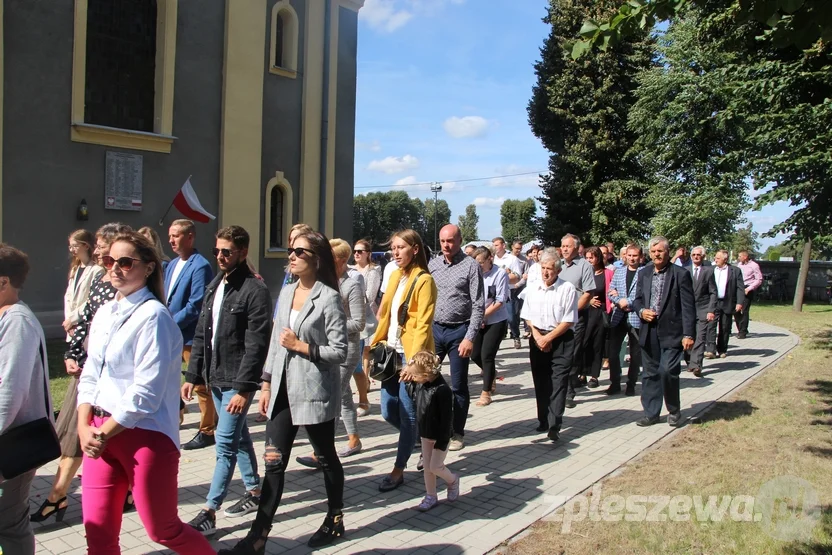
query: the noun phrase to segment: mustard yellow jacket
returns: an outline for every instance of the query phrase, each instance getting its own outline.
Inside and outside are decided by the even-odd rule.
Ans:
[[[415,353],[424,350],[435,352],[435,347],[432,326],[437,295],[437,288],[433,278],[428,272],[424,272],[419,278],[410,301],[408,309],[408,317],[402,334],[401,341],[405,354],[405,359],[410,360]],[[390,324],[392,303],[403,271],[397,268],[392,274],[380,305],[378,326],[376,332],[371,341],[371,346],[388,339],[388,331]],[[405,285],[402,301],[403,302],[415,277],[423,270],[415,267],[411,272]]]

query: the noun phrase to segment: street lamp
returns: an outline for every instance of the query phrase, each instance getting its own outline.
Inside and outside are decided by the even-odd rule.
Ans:
[[[438,210],[438,193],[442,192],[442,187],[439,183],[433,182],[430,187],[431,192],[434,193],[435,198],[434,207],[434,257],[438,251],[437,251],[438,225],[437,208]]]

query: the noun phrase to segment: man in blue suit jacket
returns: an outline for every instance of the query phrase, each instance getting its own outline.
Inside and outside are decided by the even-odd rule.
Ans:
[[[658,423],[661,410],[663,397],[669,413],[668,424],[674,427],[680,423],[680,388],[679,377],[683,352],[692,348],[694,343],[696,312],[691,271],[670,262],[669,244],[666,238],[659,236],[651,239],[648,250],[654,263],[640,270],[637,290],[632,309],[637,313],[642,321],[639,332],[643,366],[641,399],[645,415],[637,424],[642,427]]]
[[[626,262],[624,267],[616,269],[609,286],[608,295],[614,306],[611,316],[609,329],[610,341],[609,359],[611,384],[605,394],[613,395],[621,392],[620,380],[622,371],[619,353],[625,337],[629,337],[630,361],[628,371],[628,377],[625,394],[629,396],[635,395],[635,388],[641,364],[641,349],[638,336],[641,324],[638,314],[632,310],[638,286],[639,260],[642,254],[642,248],[635,244],[631,244],[626,247],[625,258]]]
[[[194,249],[195,233],[195,224],[186,218],[173,221],[169,230],[169,240],[172,250],[180,257],[171,261],[165,270],[164,283],[168,307],[183,335],[183,360],[187,363],[190,359],[191,348],[198,320],[202,307],[206,287],[213,278],[213,271],[208,261]],[[197,449],[215,444],[214,433],[217,422],[217,415],[211,395],[204,385],[195,388],[201,413],[199,430],[192,440],[182,446],[183,449]]]

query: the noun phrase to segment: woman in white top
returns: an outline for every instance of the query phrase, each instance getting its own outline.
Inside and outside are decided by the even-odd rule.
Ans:
[[[485,309],[482,326],[475,340],[471,356],[471,360],[483,370],[483,388],[480,399],[476,402],[476,406],[487,406],[492,402],[491,395],[495,390],[496,384],[496,355],[507,328],[508,312],[506,305],[510,299],[510,292],[507,274],[498,267],[493,264],[493,253],[486,247],[479,247],[474,251],[473,256],[480,266],[482,271],[486,301]]]
[[[116,237],[102,263],[109,273],[111,283],[118,291],[117,299],[97,310],[90,329],[88,355],[78,386],[78,433],[84,456],[82,508],[89,553],[109,555],[120,553],[119,544],[123,502],[131,483],[136,507],[150,539],[177,553],[199,555],[214,552],[207,540],[197,531],[181,522],[178,516],[179,400],[182,341],[181,332],[165,306],[161,262],[152,244],[138,233],[126,233]]]
[[[47,386],[43,331],[34,314],[19,298],[19,292],[25,282],[29,269],[28,257],[20,251],[0,242],[0,385],[0,436],[12,429],[47,416],[51,418],[52,409]],[[6,481],[0,473],[0,548],[10,555],[32,555],[35,551],[35,543],[28,516],[29,504],[28,499],[30,487],[37,470],[33,469]]]
[[[370,411],[368,396],[370,385],[369,373],[371,368],[370,363],[370,349],[367,340],[376,332],[378,305],[377,299],[382,281],[382,269],[372,261],[372,250],[369,242],[363,239],[356,242],[353,249],[354,268],[364,276],[365,292],[367,304],[367,313],[366,324],[361,336],[361,343],[362,355],[358,365],[355,370],[354,376],[359,396],[359,400],[357,413],[359,417],[368,415]]]
[[[93,253],[95,239],[92,233],[81,228],[71,233],[68,239],[71,258],[68,280],[68,285],[64,298],[64,315],[63,328],[68,334],[79,322],[85,305],[89,297],[92,282],[105,271],[94,262]],[[72,338],[67,334],[67,341]]]

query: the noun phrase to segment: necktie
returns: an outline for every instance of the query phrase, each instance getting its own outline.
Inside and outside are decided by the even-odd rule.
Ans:
[[[694,279],[694,280],[698,282],[698,280],[700,268],[697,266],[696,268],[695,266]]]

